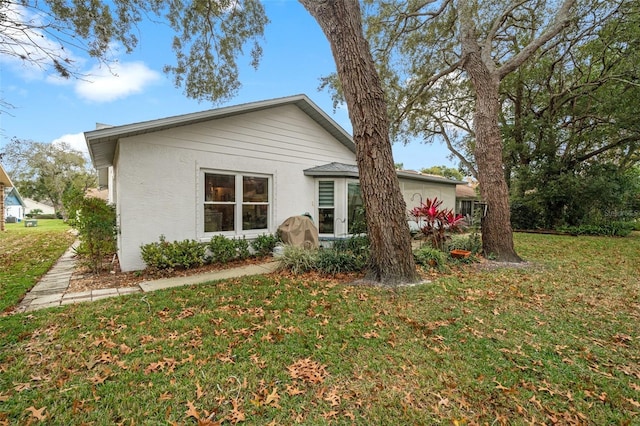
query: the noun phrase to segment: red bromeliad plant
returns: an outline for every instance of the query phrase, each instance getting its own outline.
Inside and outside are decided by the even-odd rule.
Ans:
[[[434,247],[440,250],[444,250],[444,243],[448,237],[446,233],[460,232],[465,228],[464,216],[460,214],[455,214],[452,209],[441,209],[442,201],[436,198],[432,199],[427,198],[421,205],[411,210],[411,215],[415,217],[417,223],[421,231]]]

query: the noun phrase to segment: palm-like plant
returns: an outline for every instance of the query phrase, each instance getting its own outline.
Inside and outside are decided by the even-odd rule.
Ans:
[[[424,236],[428,239],[432,246],[443,251],[445,242],[448,237],[447,233],[462,232],[465,227],[464,216],[460,214],[455,214],[452,209],[441,209],[442,201],[436,197],[432,199],[428,198],[419,206],[411,210],[411,215],[414,216]]]

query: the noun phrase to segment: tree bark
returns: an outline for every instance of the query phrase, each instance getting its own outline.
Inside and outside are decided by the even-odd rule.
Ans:
[[[487,62],[483,56],[483,52],[475,37],[475,28],[468,15],[461,14],[461,41],[464,60],[462,67],[469,75],[475,91],[474,129],[476,142],[474,153],[477,167],[479,185],[482,197],[487,204],[487,214],[482,223],[482,240],[484,253],[495,257],[498,261],[509,262],[518,262],[522,261],[515,251],[513,240],[513,233],[510,220],[509,191],[504,175],[502,154],[503,144],[498,119],[500,111],[499,92],[500,76],[492,61]]]
[[[368,235],[371,243],[371,259],[366,279],[386,285],[397,285],[403,283],[416,282],[418,278],[412,253],[409,230],[406,220],[406,206],[402,196],[392,156],[387,109],[382,86],[374,64],[369,45],[363,34],[361,13],[358,0],[299,0],[319,24],[330,43],[353,129],[360,183],[365,209]]]

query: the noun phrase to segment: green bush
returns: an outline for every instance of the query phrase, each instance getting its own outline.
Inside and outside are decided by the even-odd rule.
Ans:
[[[575,235],[606,236],[610,236],[627,237],[635,228],[635,223],[628,221],[615,221],[604,224],[587,224],[576,226],[564,226],[557,228],[557,230]]]
[[[158,242],[147,244],[141,246],[141,255],[143,260],[148,267],[156,269],[172,269],[177,267],[186,269],[204,264],[205,256],[206,246],[194,240],[185,240],[181,241],[167,242],[165,236],[161,235]]]
[[[251,253],[249,249],[249,243],[244,237],[241,239],[236,239],[232,240],[234,243],[236,251],[236,258],[243,260],[248,258],[251,257]]]
[[[59,218],[58,215],[54,214],[38,214],[34,215],[31,215],[32,218],[37,219],[57,219]]]
[[[286,245],[284,249],[283,255],[279,258],[280,262],[280,268],[288,270],[295,274],[300,274],[313,271],[316,267],[318,256],[318,251],[305,249],[301,247],[297,247],[289,245]]]
[[[279,240],[275,235],[263,234],[264,235],[259,235],[256,239],[252,241],[251,246],[254,252],[257,257],[264,257],[270,255],[275,247]]]
[[[115,207],[100,199],[94,198],[85,198],[80,201],[77,217],[74,223],[74,227],[78,230],[78,235],[80,243],[75,251],[89,267],[96,273],[103,269],[103,262],[106,257],[113,255],[116,251],[116,220]]]
[[[441,270],[445,267],[447,257],[445,253],[429,245],[426,245],[418,249],[413,252],[416,264],[417,264],[426,268],[431,268]]]
[[[236,244],[233,239],[229,239],[221,235],[213,236],[208,244],[209,256],[208,260],[212,263],[226,263],[236,258],[237,257]]]
[[[335,274],[345,272],[354,272],[361,271],[366,265],[368,258],[368,256],[359,255],[349,250],[342,250],[334,248],[320,250],[316,260],[315,269],[324,274]]]
[[[446,246],[446,250],[449,252],[456,249],[461,250],[466,250],[472,252],[472,254],[476,254],[482,251],[482,241],[480,235],[476,234],[471,234],[467,235],[454,235],[447,241]]]

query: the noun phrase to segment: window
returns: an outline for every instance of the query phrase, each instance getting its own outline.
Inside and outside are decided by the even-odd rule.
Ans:
[[[461,200],[460,203],[460,210],[458,213],[463,215],[464,216],[471,216],[473,212],[473,201],[471,200]]]
[[[352,182],[347,184],[347,190],[348,194],[347,203],[348,231],[351,234],[358,234],[366,231],[365,224],[364,209],[364,205],[360,189],[360,184],[358,183]]]
[[[237,174],[222,174],[204,173],[204,232],[239,232],[247,230],[268,229],[270,208],[269,197],[269,185],[270,181],[269,177]]]
[[[318,202],[319,226],[318,232],[321,234],[333,233],[335,224],[335,188],[334,181],[318,181],[318,190],[319,198]]]

